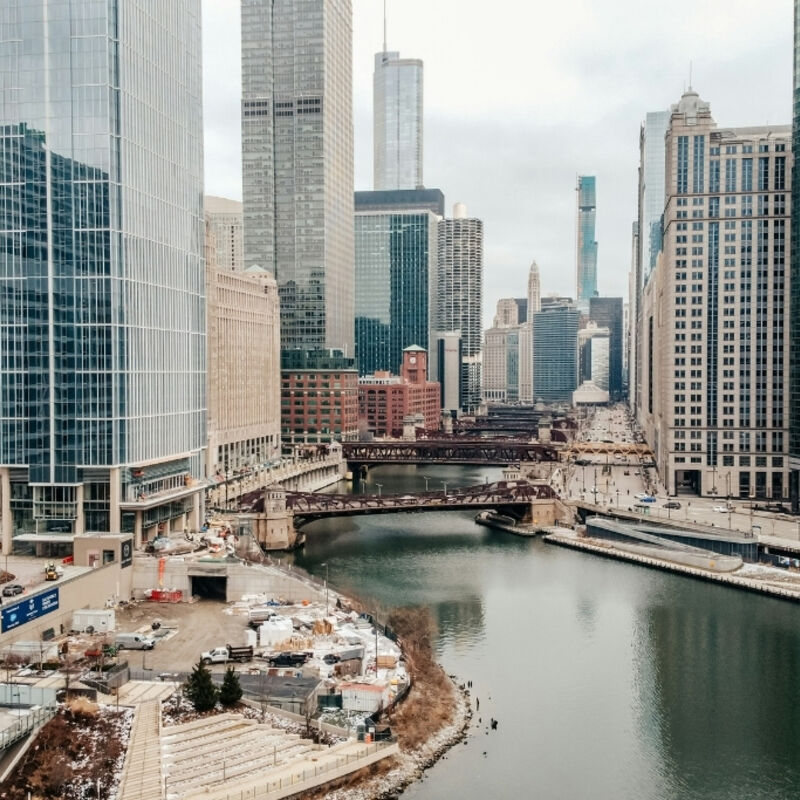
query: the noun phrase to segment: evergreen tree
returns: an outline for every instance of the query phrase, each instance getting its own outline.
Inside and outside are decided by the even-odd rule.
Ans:
[[[210,672],[201,660],[193,669],[191,674],[185,683],[184,694],[194,706],[196,711],[203,712],[213,709],[218,699],[218,692],[212,681]]]
[[[238,675],[234,670],[232,666],[229,666],[225,673],[219,696],[220,701],[224,707],[231,707],[236,705],[241,699],[243,693]]]

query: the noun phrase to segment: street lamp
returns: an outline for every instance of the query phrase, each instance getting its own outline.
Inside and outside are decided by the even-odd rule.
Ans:
[[[446,481],[442,481],[442,484],[444,489],[445,499],[447,495],[447,483]]]
[[[375,485],[377,487],[378,491],[378,497],[381,497],[382,484],[376,482]]]
[[[422,478],[424,479],[425,483],[425,488],[426,494],[428,491],[428,486],[430,478],[429,476],[423,475]]]
[[[319,566],[325,566],[326,572],[325,584],[326,596],[326,617],[329,613],[329,569],[328,562],[324,562]]]
[[[620,491],[618,488],[616,491],[617,507],[618,510],[619,508],[619,501]]]

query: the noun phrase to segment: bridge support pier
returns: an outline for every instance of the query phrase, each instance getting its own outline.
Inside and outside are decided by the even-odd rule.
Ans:
[[[555,499],[551,498],[532,500],[526,514],[525,521],[538,529],[556,526],[557,520],[557,511]]]

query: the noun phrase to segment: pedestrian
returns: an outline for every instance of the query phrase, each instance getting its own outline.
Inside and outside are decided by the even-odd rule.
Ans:
[[[479,710],[480,706],[480,703],[479,698],[476,698],[476,711]]]

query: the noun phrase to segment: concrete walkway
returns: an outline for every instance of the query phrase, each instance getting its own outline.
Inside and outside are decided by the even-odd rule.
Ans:
[[[118,797],[122,800],[160,800],[163,796],[163,780],[161,767],[160,720],[160,702],[156,700],[149,700],[138,705],[119,790]]]

